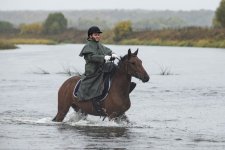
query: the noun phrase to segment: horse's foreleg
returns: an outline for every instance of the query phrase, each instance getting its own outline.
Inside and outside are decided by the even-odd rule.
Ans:
[[[127,122],[125,123],[130,123],[129,119],[125,113],[121,115],[118,117],[121,121]]]
[[[125,113],[121,115],[118,116],[118,115],[115,114],[117,113],[113,113],[110,117],[109,115],[109,120],[113,120],[118,123],[120,123],[122,121],[123,122],[130,123],[129,119],[128,118],[125,114]],[[114,115],[114,116],[113,117],[113,115]]]

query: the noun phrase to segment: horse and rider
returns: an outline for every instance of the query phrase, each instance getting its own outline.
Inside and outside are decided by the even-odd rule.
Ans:
[[[131,78],[135,77],[145,82],[149,81],[149,77],[142,65],[142,61],[137,57],[138,50],[133,53],[132,54],[129,48],[128,54],[123,57],[120,57],[115,53],[107,47],[100,43],[102,31],[96,26],[93,26],[88,29],[88,35],[87,42],[81,51],[79,55],[85,59],[85,71],[83,75],[79,76],[75,76],[70,78],[63,83],[59,90],[58,95],[58,112],[53,121],[59,122],[63,120],[68,111],[71,106],[76,111],[80,111],[85,114],[89,114],[99,116],[109,117],[111,119],[124,115],[125,111],[129,110],[130,104],[130,100],[129,95],[131,91],[135,88],[136,84],[133,82],[131,82]],[[105,90],[105,86],[110,80],[109,88],[107,91]],[[107,92],[106,96],[102,98],[103,90]],[[119,59],[118,65],[114,64],[115,59]],[[74,89],[79,84],[79,88],[77,88],[74,94]]]

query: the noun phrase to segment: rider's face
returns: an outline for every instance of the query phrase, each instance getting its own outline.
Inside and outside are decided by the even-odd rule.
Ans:
[[[101,38],[101,37],[100,33],[93,33],[91,36],[91,37],[94,41],[99,42]]]

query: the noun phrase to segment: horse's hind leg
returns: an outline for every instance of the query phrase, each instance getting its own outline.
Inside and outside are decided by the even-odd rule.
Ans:
[[[58,110],[57,114],[53,120],[54,121],[59,122],[63,121],[63,120],[68,112],[71,105],[72,105],[73,101],[73,89],[75,85],[79,78],[74,76],[75,77],[72,77],[65,81],[61,87],[60,88],[58,92]]]
[[[57,114],[53,120],[52,121],[58,122],[62,122],[68,112],[71,105],[70,103],[65,101],[63,103],[63,99],[59,99],[58,104],[58,110]]]
[[[81,108],[80,108],[74,103],[73,102],[71,106],[74,110],[75,111],[76,111],[79,116],[83,119],[87,119],[86,118],[88,114],[82,111]]]
[[[73,103],[71,104],[73,105],[71,105],[74,110],[74,111],[78,112],[80,109],[81,108],[77,107],[77,105]]]
[[[57,115],[55,117],[52,121],[58,122],[62,122],[66,115],[68,111],[66,112],[62,112],[58,111]],[[69,110],[69,109],[68,108],[68,110]]]

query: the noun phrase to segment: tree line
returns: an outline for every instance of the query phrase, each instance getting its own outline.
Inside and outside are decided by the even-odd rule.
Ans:
[[[64,37],[68,36],[72,37],[69,35],[64,35],[67,34],[72,34],[70,33],[73,29],[73,31],[77,31],[77,29],[69,28],[68,26],[69,22],[67,18],[60,12],[56,12],[58,13],[50,13],[44,22],[42,23],[20,24],[19,28],[15,28],[10,22],[2,21],[0,21],[0,33],[17,33],[21,35],[49,35],[53,35],[65,33],[66,34],[60,36],[62,36],[62,42]],[[122,40],[123,39],[128,37],[135,32],[141,33],[141,31],[135,31],[133,27],[133,24],[131,20],[122,20],[124,21],[117,22],[112,29],[109,29],[108,32],[112,38],[113,39],[107,39],[116,43]],[[213,21],[213,28],[225,28],[225,0],[221,0],[220,4],[215,13],[215,15]],[[146,20],[145,24],[151,23],[153,23]],[[144,31],[148,30],[151,31],[151,29],[146,28]],[[176,30],[176,32],[181,32],[178,30]],[[160,31],[160,35],[164,35],[161,33]],[[198,31],[202,31],[200,30],[195,30]],[[83,31],[82,34],[84,34]],[[196,33],[195,36],[197,36]]]

